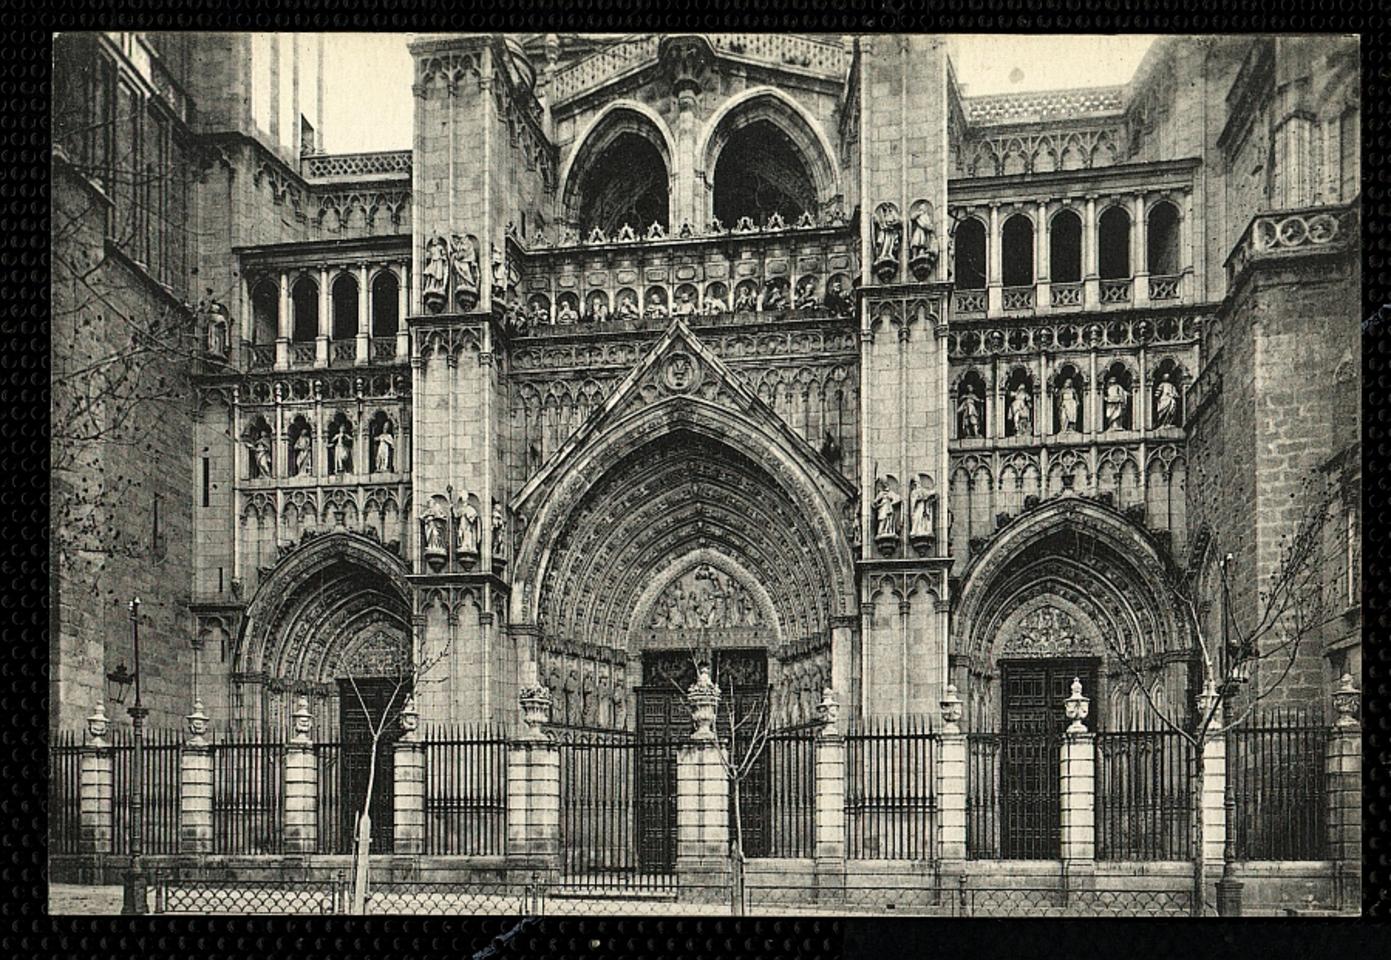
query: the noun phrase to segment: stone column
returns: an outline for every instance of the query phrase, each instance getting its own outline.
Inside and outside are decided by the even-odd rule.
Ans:
[[[842,902],[844,897],[846,846],[844,803],[845,779],[845,743],[838,724],[838,701],[833,690],[826,688],[819,709],[822,726],[814,745],[814,847],[816,898],[818,902]]]
[[[967,747],[965,735],[959,723],[964,709],[955,684],[948,684],[941,702],[943,725],[940,741],[940,754],[936,770],[939,831],[938,859],[943,862],[944,874],[962,873],[967,853],[966,845],[967,829],[966,803],[967,797]]]
[[[1083,279],[1084,309],[1089,311],[1099,308],[1099,260],[1096,209],[1096,196],[1088,194],[1086,198],[1084,212],[1083,235]]]
[[[397,360],[404,360],[410,356],[409,335],[407,324],[408,304],[408,266],[408,262],[402,262],[399,266],[398,300],[396,336],[397,340],[396,355]]]
[[[279,289],[275,368],[279,370],[289,369],[290,341],[292,329],[291,302],[289,291],[289,278],[287,273],[281,272],[279,276]]]
[[[1002,263],[1001,228],[998,203],[991,202],[990,208],[987,268],[987,314],[996,317],[1002,310]]]
[[[179,852],[186,854],[206,855],[213,851],[213,787],[214,781],[212,748],[207,740],[208,722],[201,699],[195,699],[192,713],[186,717],[189,736],[181,753]]]
[[[1094,734],[1088,730],[1083,722],[1089,714],[1089,699],[1082,695],[1080,679],[1073,679],[1071,696],[1065,701],[1066,715],[1071,722],[1064,734],[1060,764],[1060,852],[1066,889],[1074,889],[1080,885],[1086,885],[1094,870],[1095,853],[1094,834],[1095,771]]]
[[[425,853],[425,745],[419,734],[419,716],[413,697],[404,705],[400,718],[402,734],[394,746],[394,798],[393,803],[394,825],[394,854],[417,855]]]
[[[709,666],[702,666],[697,680],[688,690],[695,730],[689,743],[679,748],[677,760],[677,844],[676,869],[680,899],[688,902],[721,903],[728,901],[732,877],[729,856],[729,783],[726,771],[724,750],[712,729],[721,695],[711,680]]]
[[[1049,222],[1047,201],[1038,201],[1037,206],[1038,224],[1035,237],[1035,268],[1034,272],[1035,292],[1035,310],[1051,310],[1051,227]]]
[[[82,749],[79,788],[80,830],[81,848],[84,853],[106,854],[112,852],[113,818],[114,758],[111,746],[105,737],[109,731],[109,723],[103,703],[98,705],[94,713],[86,719],[90,739]]]
[[[287,746],[285,761],[284,844],[286,852],[292,854],[309,854],[315,852],[317,845],[318,774],[312,738],[312,719],[307,698],[300,696],[292,715],[294,734]]]
[[[1132,304],[1137,307],[1149,305],[1149,279],[1146,244],[1147,240],[1145,201],[1145,194],[1137,194],[1132,197],[1131,261],[1134,284],[1132,295]]]
[[[358,325],[355,343],[355,364],[363,365],[369,362],[369,340],[371,333],[371,322],[370,311],[371,299],[368,285],[369,275],[368,263],[358,263]]]
[[[1335,906],[1341,910],[1358,911],[1361,901],[1362,819],[1362,767],[1360,721],[1360,694],[1351,675],[1344,674],[1332,698],[1337,717],[1327,743],[1326,767],[1328,811],[1328,855],[1334,866],[1334,888]]]
[[[320,266],[319,270],[318,299],[318,327],[315,345],[315,368],[323,368],[329,365],[329,347],[332,325],[331,297],[329,287],[330,274],[328,268]]]
[[[549,690],[538,682],[534,660],[523,665],[523,684],[519,696],[524,722],[521,734],[509,749],[507,773],[507,851],[514,865],[526,871],[528,877],[533,873],[554,876],[559,869],[559,827],[560,804],[558,747],[542,728],[549,718],[552,699]]]

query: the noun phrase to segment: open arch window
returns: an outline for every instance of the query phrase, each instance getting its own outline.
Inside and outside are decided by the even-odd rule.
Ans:
[[[987,242],[985,226],[978,218],[970,217],[961,222],[957,228],[955,240],[955,260],[954,269],[957,288],[975,290],[984,289],[986,285]]]
[[[1148,272],[1153,276],[1172,276],[1180,273],[1179,214],[1175,205],[1167,201],[1162,201],[1154,206],[1149,213],[1146,231],[1147,259]]]
[[[1099,278],[1104,279],[1121,279],[1131,277],[1130,260],[1130,217],[1121,206],[1111,206],[1102,213],[1098,221],[1097,232]]]
[[[622,132],[613,138],[581,173],[578,188],[577,223],[583,235],[597,227],[610,237],[615,236],[626,223],[640,234],[655,221],[665,230],[669,228],[669,177],[665,161],[649,138],[633,132]]]
[[[274,342],[278,335],[278,315],[279,309],[278,292],[274,283],[269,280],[263,280],[255,285],[251,293],[253,323],[252,342],[256,344],[269,344]]]
[[[376,275],[371,286],[371,337],[383,337],[395,335],[399,324],[399,283],[394,273],[388,270],[384,270]]]
[[[726,226],[735,226],[743,217],[749,217],[755,225],[764,225],[775,212],[789,225],[808,212],[816,213],[817,200],[814,182],[801,154],[788,135],[770,120],[759,120],[740,128],[731,135],[719,154],[714,173],[714,215]]]
[[[313,342],[317,336],[318,326],[318,284],[308,277],[302,277],[295,282],[292,291],[293,321],[292,340],[296,342]]]
[[[1005,222],[1002,232],[1002,282],[1005,287],[1016,287],[1033,285],[1034,279],[1034,232],[1032,223],[1026,215],[1016,214]]]
[[[1080,218],[1073,210],[1063,210],[1052,219],[1050,229],[1050,281],[1064,283],[1074,283],[1081,280],[1081,261],[1082,227]]]
[[[356,336],[359,328],[358,306],[359,296],[358,280],[351,275],[342,274],[332,284],[332,337],[336,340],[350,339]]]

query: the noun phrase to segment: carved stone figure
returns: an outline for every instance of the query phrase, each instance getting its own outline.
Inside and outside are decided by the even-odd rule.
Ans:
[[[696,305],[689,290],[681,291],[679,300],[673,307],[671,312],[673,316],[693,316],[697,313]]]
[[[1032,431],[1032,420],[1031,397],[1024,383],[1019,383],[1012,394],[1009,410],[1009,415],[1015,436],[1029,436]]]
[[[752,286],[744,286],[737,289],[734,304],[734,312],[751,312],[757,309],[756,297]]]
[[[645,311],[645,317],[658,320],[663,319],[667,316],[667,312],[666,307],[657,293],[654,291],[648,299],[647,305]]]
[[[708,564],[701,564],[672,581],[653,602],[647,624],[650,629],[671,630],[706,628],[732,628],[758,626],[760,620],[758,606],[747,588],[720,570]]]
[[[725,300],[720,296],[707,291],[704,304],[704,313],[711,316],[723,314],[727,311],[727,306]]]
[[[376,472],[391,472],[393,465],[395,442],[390,421],[386,419],[376,437],[375,468]]]
[[[1162,374],[1154,389],[1154,424],[1155,428],[1177,425],[1178,398],[1178,390],[1170,379],[1168,372]]]
[[[980,434],[980,401],[975,392],[974,385],[970,383],[966,383],[963,388],[963,392],[958,401],[957,410],[959,418],[959,436],[963,438],[978,438]]]
[[[226,308],[219,302],[211,299],[206,310],[207,340],[207,351],[210,355],[226,359],[229,351],[229,326]]]
[[[797,288],[796,309],[800,311],[809,311],[816,310],[819,306],[819,301],[816,294],[816,277],[807,276],[799,280]]]
[[[447,288],[449,269],[449,250],[447,241],[441,236],[435,236],[426,241],[425,252],[425,262],[422,272],[422,293],[425,306],[433,312],[441,310],[447,301]]]
[[[263,431],[257,435],[250,444],[251,452],[251,479],[267,479],[273,475],[271,453],[271,446],[269,436]]]
[[[909,260],[911,268],[918,279],[926,279],[935,267],[937,258],[935,238],[935,228],[931,203],[921,200],[914,204],[910,213],[909,248]]]
[[[505,294],[507,287],[507,272],[503,252],[494,247],[491,255],[492,293],[495,298],[501,299]]]
[[[294,468],[293,475],[298,476],[306,476],[312,474],[312,441],[310,437],[310,432],[307,428],[301,430],[294,441],[292,447]]]
[[[910,481],[910,516],[909,533],[911,538],[926,538],[935,536],[934,518],[935,506],[935,494],[927,490],[926,486],[915,478]]]
[[[461,498],[455,510],[456,524],[456,547],[459,555],[475,556],[479,553],[481,541],[481,519],[476,508],[465,498]]]
[[[332,458],[333,472],[340,475],[350,473],[352,469],[352,449],[353,441],[351,431],[346,423],[340,421],[333,435],[330,439],[330,444],[333,450]]]
[[[783,285],[775,281],[769,281],[766,287],[763,299],[763,310],[771,312],[784,310],[788,307],[786,294]]]
[[[459,308],[464,311],[470,310],[477,304],[479,297],[479,252],[477,239],[472,236],[456,235],[451,238],[450,255],[455,277],[454,294]]]
[[[602,296],[597,295],[591,298],[589,311],[585,316],[584,320],[588,323],[599,324],[608,322],[610,315],[609,309],[606,301]]]
[[[537,326],[551,323],[549,311],[545,305],[539,300],[532,300],[529,306],[529,321],[532,326]]]
[[[1058,392],[1059,424],[1059,432],[1077,431],[1079,422],[1079,401],[1073,378],[1069,377],[1063,383]]]
[[[557,323],[561,325],[572,325],[578,322],[579,317],[569,300],[562,300],[557,313]]]
[[[839,277],[835,277],[830,282],[824,300],[826,309],[839,316],[849,315],[853,309],[853,303],[848,296]]]
[[[444,543],[446,524],[445,517],[433,512],[422,517],[424,538],[424,553],[428,555],[443,556],[445,552]]]
[[[491,523],[491,555],[494,560],[501,560],[506,559],[506,520],[504,508],[500,503],[494,502],[492,510]]]
[[[875,540],[896,540],[899,534],[899,514],[902,498],[896,491],[892,490],[885,479],[876,480],[876,495],[873,502],[875,517]]]
[[[875,272],[881,281],[886,282],[894,279],[897,275],[902,237],[901,221],[897,206],[891,203],[881,203],[875,210],[873,218],[873,261]]]
[[[1104,430],[1119,429],[1124,427],[1125,414],[1129,399],[1128,391],[1121,385],[1113,374],[1106,379],[1103,401],[1104,409]]]
[[[625,293],[620,298],[614,315],[617,320],[624,322],[634,322],[640,317],[633,294]]]

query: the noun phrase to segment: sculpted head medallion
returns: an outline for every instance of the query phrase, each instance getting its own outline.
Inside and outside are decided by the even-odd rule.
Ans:
[[[694,359],[689,354],[678,352],[669,356],[664,362],[661,375],[664,385],[674,393],[685,393],[693,390],[698,386],[700,379],[700,368]]]

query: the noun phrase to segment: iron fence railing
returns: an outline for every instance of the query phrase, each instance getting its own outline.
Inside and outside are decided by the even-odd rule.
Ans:
[[[284,778],[285,743],[276,741],[234,736],[213,747],[213,851],[218,854],[277,854],[283,852]]]
[[[146,730],[142,747],[143,766],[142,851],[146,854],[174,854],[179,852],[181,777],[181,758],[184,733],[174,730]],[[129,731],[114,731],[112,737],[113,780],[112,827],[112,854],[123,854],[130,851],[135,748]]]
[[[49,846],[52,854],[75,854],[81,851],[81,815],[80,792],[82,745],[76,733],[64,731],[58,733],[50,746],[48,798]]]
[[[872,718],[851,727],[845,739],[846,751],[845,810],[847,855],[853,859],[935,860],[937,853],[937,830],[936,765],[939,738],[925,718]]]
[[[431,855],[502,855],[506,852],[507,740],[504,731],[486,726],[435,728],[426,731],[424,737],[425,853]]]
[[[1190,788],[1194,750],[1191,742],[1173,729],[1135,732],[1103,732],[1095,734],[1095,835],[1097,859],[1138,861],[1181,860],[1191,857],[1191,813],[1193,800]]]
[[[746,856],[782,858],[806,858],[814,855],[815,770],[815,738],[819,727],[809,727],[771,732],[766,739],[764,749],[766,778],[767,829],[765,843],[760,847],[745,848]],[[759,768],[756,763],[751,774],[757,778]],[[755,817],[760,811],[752,810]]]
[[[353,801],[345,795],[343,752],[345,745],[339,742],[314,742],[314,748],[318,795],[316,814],[316,851],[323,854],[344,854],[352,852],[353,830]]]
[[[967,735],[967,855],[973,859],[1058,859],[1060,848],[1060,735],[973,733]]]
[[[1227,772],[1234,805],[1231,824],[1236,860],[1323,860],[1327,851],[1327,803],[1326,758],[1328,728],[1321,718],[1293,710],[1277,710],[1227,732]]]

